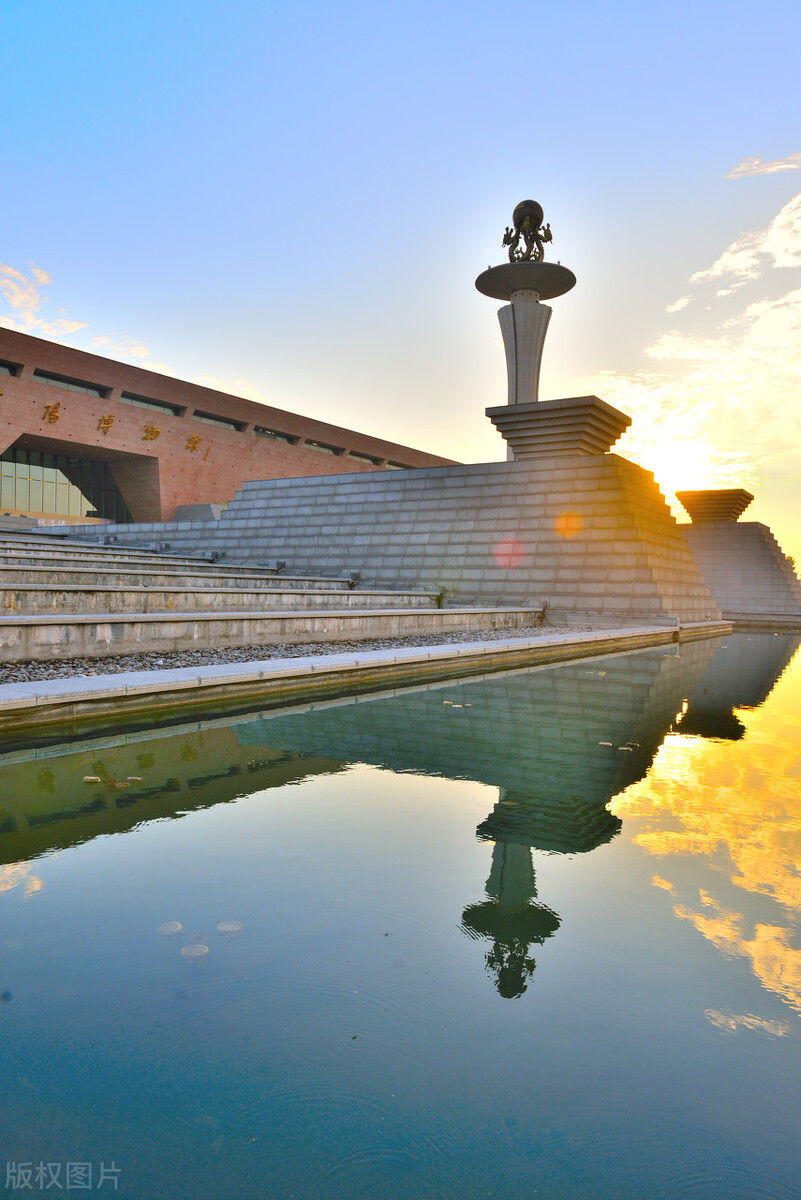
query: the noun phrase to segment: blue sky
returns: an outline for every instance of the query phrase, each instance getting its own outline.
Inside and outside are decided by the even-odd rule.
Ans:
[[[544,398],[593,389],[631,413],[635,424],[620,449],[655,469],[665,488],[744,481],[760,494],[752,512],[792,541],[786,496],[801,498],[801,365],[793,339],[801,324],[801,260],[794,249],[801,226],[793,201],[801,191],[801,91],[798,66],[801,8],[798,3],[462,3],[175,3],[7,0],[2,9],[2,221],[0,225],[0,318],[19,327],[459,458],[482,460],[504,456],[482,409],[505,399],[503,355],[493,303],[474,292],[475,274],[504,255],[499,242],[515,202],[529,195],[541,201],[555,233],[551,255],[574,268],[579,286],[555,304],[542,376]],[[710,276],[711,266],[750,233],[751,265],[736,255]],[[749,158],[762,164],[726,177]],[[688,432],[702,452],[686,455]]]

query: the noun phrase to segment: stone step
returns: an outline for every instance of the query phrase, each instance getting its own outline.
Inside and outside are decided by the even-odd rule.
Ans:
[[[543,616],[541,608],[500,608],[330,610],[321,612],[299,611],[262,613],[222,612],[185,614],[159,613],[0,617],[0,663],[100,657],[148,652],[274,645],[286,643],[359,641],[371,639],[400,638],[525,628],[537,624]]]
[[[0,587],[0,614],[37,615],[82,614],[201,613],[235,611],[255,613],[277,610],[288,610],[408,608],[431,608],[436,599],[429,593],[416,591],[340,590],[313,590],[293,587],[251,588],[178,588],[92,585],[68,585],[57,587],[48,584]]]
[[[57,587],[67,585],[155,587],[170,590],[200,587],[223,588],[240,588],[249,583],[269,587],[278,582],[281,587],[293,589],[348,591],[351,585],[347,579],[300,575],[277,575],[257,572],[233,572],[228,567],[191,565],[180,568],[161,568],[159,564],[148,567],[115,568],[83,566],[79,567],[51,565],[0,567],[0,583],[6,586],[35,585]]]
[[[44,565],[53,564],[68,566],[95,565],[150,567],[155,564],[178,567],[190,566],[199,568],[208,567],[250,575],[254,574],[273,575],[277,573],[274,564],[266,562],[228,561],[226,557],[216,561],[209,558],[160,554],[141,555],[135,552],[120,551],[115,548],[91,550],[76,552],[58,546],[52,548],[30,548],[22,550],[0,548],[0,568],[4,566]]]
[[[0,558],[9,555],[17,555],[22,557],[37,556],[62,556],[77,559],[88,557],[94,559],[100,556],[118,557],[124,560],[149,562],[155,559],[181,562],[197,560],[198,555],[183,555],[175,551],[150,549],[144,546],[106,545],[99,543],[41,537],[37,539],[14,539],[0,536]]]

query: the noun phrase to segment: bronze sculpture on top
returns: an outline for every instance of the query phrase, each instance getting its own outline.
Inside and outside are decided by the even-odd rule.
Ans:
[[[476,279],[476,288],[486,295],[496,299],[513,300],[517,293],[532,293],[538,301],[555,298],[572,289],[576,283],[576,278],[572,271],[558,263],[544,262],[544,246],[554,240],[550,224],[543,225],[544,214],[541,204],[532,200],[524,200],[514,208],[511,227],[507,226],[502,242],[503,247],[509,246],[509,264],[489,268]],[[546,326],[552,310],[544,308]]]
[[[550,224],[543,225],[544,213],[542,207],[537,201],[526,200],[516,206],[513,213],[513,227],[507,226],[502,244],[509,247],[509,262],[529,260],[533,257],[537,261],[544,259],[544,243],[553,241]],[[524,249],[520,249],[521,236],[524,242]]]
[[[539,403],[539,378],[544,341],[552,311],[543,301],[553,299],[570,291],[577,283],[573,272],[560,264],[544,261],[545,245],[553,241],[550,223],[544,224],[544,210],[538,202],[525,199],[514,208],[511,226],[507,226],[501,245],[509,248],[509,262],[487,269],[476,278],[476,288],[486,296],[509,302],[498,313],[506,354],[508,378],[508,405],[485,410],[507,441],[509,460],[549,454],[597,454],[606,452],[631,422],[627,416],[594,396],[578,397]]]

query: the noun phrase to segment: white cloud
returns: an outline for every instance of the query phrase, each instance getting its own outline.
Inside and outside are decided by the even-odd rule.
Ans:
[[[104,335],[92,337],[91,342],[92,350],[103,356],[144,368],[156,372],[173,376],[173,371],[169,365],[151,360],[149,347],[143,343],[124,334],[108,336]]]
[[[792,268],[801,266],[801,193],[789,201],[765,229],[744,234],[729,246],[710,267],[695,273],[689,282],[696,284],[727,277],[731,286],[741,286],[745,283],[758,279],[766,267],[779,268]]]
[[[53,321],[45,319],[40,310],[47,299],[39,289],[49,281],[49,276],[38,268],[32,268],[31,278],[9,265],[0,264],[0,294],[5,300],[10,311],[0,315],[0,324],[10,329],[47,338],[59,340],[85,327],[86,322],[72,321],[62,316]]]
[[[255,384],[245,378],[227,378],[203,374],[192,378],[192,382],[196,384],[229,394],[267,404],[270,402]]]
[[[719,278],[726,283],[710,303],[706,330],[665,330],[645,351],[655,368],[627,372],[605,372],[578,382],[582,393],[597,393],[633,416],[633,425],[614,449],[650,468],[666,488],[758,485],[760,472],[769,467],[790,470],[801,462],[801,193],[786,204],[765,229],[738,237],[709,268],[696,272],[691,281],[696,288]],[[716,302],[736,290],[740,305],[733,314],[730,305],[716,318]]]
[[[733,179],[759,175],[772,174],[793,170],[801,169],[801,153],[794,153],[782,159],[765,162],[759,157],[754,157],[745,159],[734,167],[726,174],[726,178]]]
[[[46,315],[49,299],[42,289],[51,282],[51,275],[37,266],[32,266],[29,276],[9,265],[0,265],[0,297],[5,299],[9,311],[0,313],[0,326],[52,340],[74,344],[83,342],[80,347],[100,355],[159,373],[174,376],[175,372],[167,363],[152,361],[150,348],[144,343],[124,333],[100,334],[76,339],[73,335],[88,328],[88,323],[69,319],[64,308],[58,309],[58,315],[50,320]],[[213,389],[248,398],[266,404],[268,399],[253,382],[243,378],[226,378],[208,375],[194,377],[193,382]]]
[[[0,314],[0,325],[16,331],[66,343],[76,343],[74,335],[88,327],[87,322],[69,319],[64,308],[60,308],[55,319],[46,316],[50,298],[41,290],[52,282],[50,273],[32,264],[29,276],[9,265],[0,264],[0,294],[7,304],[8,311]],[[149,348],[143,343],[124,334],[110,335],[98,335],[90,338],[87,348],[104,356],[124,361],[164,374],[174,374],[168,364],[151,361]]]
[[[681,297],[671,304],[666,307],[666,311],[672,314],[680,311],[687,307],[691,301],[689,294]]]

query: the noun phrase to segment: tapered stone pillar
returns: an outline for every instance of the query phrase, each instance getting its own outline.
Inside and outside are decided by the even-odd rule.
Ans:
[[[484,271],[476,280],[477,290],[492,298],[510,301],[498,314],[506,353],[508,376],[508,403],[512,405],[536,403],[538,399],[539,378],[543,347],[552,309],[541,301],[560,296],[575,287],[575,274],[560,264],[527,260],[507,263]]]
[[[522,290],[512,294],[512,303],[500,309],[498,313],[506,354],[508,378],[508,404],[513,405],[536,402],[538,398],[540,367],[545,337],[552,312],[551,308],[539,302],[538,292]]]

